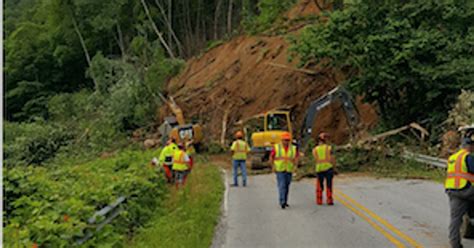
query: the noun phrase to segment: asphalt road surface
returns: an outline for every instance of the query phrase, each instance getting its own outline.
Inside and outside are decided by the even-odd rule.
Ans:
[[[444,193],[442,184],[419,180],[406,180],[378,179],[367,177],[343,175],[335,178],[335,206],[315,205],[315,193],[314,180],[309,179],[291,183],[289,199],[290,208],[283,210],[278,206],[275,175],[250,176],[248,187],[228,188],[225,198],[223,218],[212,247],[236,248],[245,247],[359,247],[363,248],[378,247],[448,247],[447,229],[449,220],[449,211],[447,197]],[[464,240],[464,247],[474,247],[474,241]]]

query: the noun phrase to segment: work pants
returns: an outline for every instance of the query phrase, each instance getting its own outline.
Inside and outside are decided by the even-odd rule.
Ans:
[[[461,243],[461,239],[460,230],[462,224],[463,216],[467,213],[470,203],[474,201],[474,187],[468,186],[461,190],[446,190],[449,198],[450,210],[450,219],[451,217],[449,228],[449,238],[451,247],[458,248],[462,247]]]
[[[237,186],[238,184],[238,170],[240,167],[241,174],[242,176],[243,186],[246,186],[247,180],[246,164],[246,160],[233,160],[233,176],[234,186]]]
[[[175,180],[175,184],[177,188],[181,185],[184,186],[185,180],[186,180],[187,172],[186,170],[182,171],[180,171],[174,170]]]
[[[168,165],[164,164],[163,166],[165,175],[166,178],[168,183],[171,183],[173,179],[172,171],[171,166],[172,165]]]
[[[323,199],[324,183],[326,180],[326,191],[327,203],[329,204],[333,204],[333,200],[332,193],[333,195],[332,188],[332,183],[334,175],[334,171],[331,167],[329,170],[317,173],[316,186],[316,203],[321,206]]]
[[[292,180],[292,173],[288,172],[276,172],[278,190],[279,194],[279,202],[280,206],[286,205],[288,201],[289,187]]]

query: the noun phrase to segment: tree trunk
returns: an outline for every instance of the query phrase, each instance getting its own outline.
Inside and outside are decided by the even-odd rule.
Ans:
[[[174,34],[174,31],[173,33],[171,32],[172,28],[172,0],[168,0],[168,18],[167,18],[168,20],[170,32],[168,34],[168,38],[169,42],[171,42],[172,34]],[[177,41],[178,41],[177,37],[176,40]],[[179,49],[181,49],[180,47]],[[180,53],[181,55],[181,52]]]
[[[232,30],[232,18],[233,4],[233,0],[229,0],[228,14],[227,17],[227,33],[230,34]]]
[[[171,58],[175,59],[173,52],[170,47],[164,39],[162,34],[154,22],[152,18],[148,8],[145,2],[145,0],[141,0],[141,2],[145,11],[146,14],[152,26],[160,41],[165,48]]]
[[[218,22],[220,13],[220,9],[222,2],[222,0],[217,0],[216,8],[214,18],[214,39],[217,40],[218,38]]]
[[[121,30],[120,25],[121,24],[117,23],[117,36],[118,34],[117,42],[119,47],[121,51],[122,57],[122,59],[125,59],[126,55],[124,42],[123,39],[123,35]]]
[[[77,24],[77,22],[72,12],[71,15],[72,20],[74,28],[74,29],[80,41],[81,46],[85,55],[87,63],[89,68],[91,68],[91,60],[90,55],[87,49],[87,45],[86,47],[85,41],[81,33]],[[98,85],[93,72],[91,71],[91,77],[92,79],[96,90],[98,90]]]
[[[165,24],[168,28],[168,42],[171,46],[172,42],[172,40],[173,38],[175,42],[178,49],[178,53],[181,55],[183,54],[182,47],[182,45],[180,41],[176,35],[172,27],[171,6],[172,6],[170,2],[169,4],[170,4],[168,11],[168,16],[167,16],[163,7],[159,2],[158,0],[155,0],[155,2],[160,10],[161,14],[163,15],[163,19]]]

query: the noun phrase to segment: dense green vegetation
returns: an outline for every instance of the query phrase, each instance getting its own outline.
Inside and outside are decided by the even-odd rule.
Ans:
[[[219,220],[222,196],[224,187],[219,169],[219,167],[208,164],[204,161],[197,164],[189,178],[187,186],[181,191],[174,191],[165,204],[164,214],[157,213],[150,222],[150,225],[140,230],[134,239],[125,246],[129,247],[200,247],[205,248],[210,247],[213,237],[215,228]]]
[[[118,197],[123,196],[127,197],[123,213],[85,244],[88,246],[105,245],[114,246],[119,245],[138,227],[144,224],[150,217],[155,215],[155,209],[162,205],[166,195],[165,180],[149,164],[150,159],[159,154],[158,150],[145,152],[128,150],[108,159],[98,159],[82,164],[78,164],[73,161],[67,161],[53,168],[22,166],[4,168],[4,196],[7,200],[4,204],[4,213],[7,217],[4,223],[4,246],[9,247],[32,247],[33,242],[42,247],[71,247],[79,238],[83,237],[87,228],[91,228],[87,222],[97,210],[115,201]]]
[[[5,56],[6,62],[4,68],[6,79],[6,119],[17,121],[32,120],[36,117],[48,118],[49,114],[47,106],[50,99],[58,93],[72,93],[84,89],[93,92],[98,91],[103,94],[105,87],[113,85],[118,78],[113,74],[117,71],[126,71],[128,77],[132,77],[145,87],[142,93],[155,93],[169,76],[169,69],[178,63],[174,59],[187,58],[200,52],[211,41],[228,37],[238,29],[242,20],[250,27],[260,30],[269,27],[282,11],[290,6],[293,0],[278,1],[272,0],[251,0],[239,1],[209,0],[187,1],[155,0],[135,0],[131,1],[117,0],[106,1],[80,0],[12,0],[5,3]],[[163,61],[163,56],[172,60]],[[103,68],[105,62],[109,68]]]
[[[346,74],[346,85],[355,93],[364,95],[367,101],[376,102],[380,110],[380,116],[385,120],[384,127],[394,127],[413,121],[429,120],[434,126],[445,120],[449,110],[462,89],[474,89],[474,6],[471,1],[459,0],[446,1],[430,0],[426,1],[356,1],[342,10],[329,13],[328,18],[316,24],[306,27],[300,35],[294,39],[292,50],[301,58],[301,64],[313,64],[320,63],[324,66],[339,70]]]
[[[285,21],[282,15],[297,0],[203,0],[183,1],[161,0],[115,0],[105,1],[83,0],[11,0],[4,3],[5,94],[4,137],[4,221],[6,246],[31,246],[34,242],[43,247],[68,247],[83,235],[87,220],[96,211],[123,195],[128,197],[125,212],[90,241],[87,246],[127,246],[134,231],[148,223],[130,243],[139,246],[145,246],[145,242],[159,243],[166,247],[209,247],[219,209],[222,187],[218,170],[211,166],[198,167],[193,173],[189,185],[182,194],[176,193],[162,206],[166,193],[162,178],[145,165],[158,151],[141,152],[129,150],[131,133],[138,129],[146,130],[155,124],[156,111],[160,104],[158,92],[166,93],[165,83],[182,69],[184,60],[239,33],[262,34]],[[474,11],[472,1],[463,0],[395,1],[372,1],[352,1],[343,9],[325,14],[327,18],[311,17],[306,21],[319,20],[294,36],[292,49],[305,65],[321,64],[345,73],[347,86],[356,93],[364,95],[367,101],[376,102],[384,121],[382,129],[429,118],[434,126],[445,120],[452,105],[462,89],[474,90]],[[358,158],[370,158],[362,150],[339,156],[344,170],[364,170],[362,165],[385,160],[385,155],[369,161],[359,161]],[[395,172],[390,166],[401,161],[395,160],[377,166],[376,172],[408,175],[417,165],[410,164]],[[452,123],[458,124],[463,120],[457,117],[473,104],[463,104],[464,99],[473,99],[471,91],[463,94],[451,115]],[[222,153],[222,147],[209,142],[209,152]],[[99,154],[106,155],[118,151],[111,159],[96,159]],[[187,234],[186,239],[181,238],[182,231]],[[342,6],[340,0],[335,5]]]
[[[114,0],[108,1],[76,0],[11,0],[4,4],[5,89],[4,162],[5,207],[3,212],[7,246],[30,246],[35,242],[41,247],[68,247],[83,235],[87,220],[96,211],[123,195],[128,197],[125,211],[119,218],[98,233],[87,245],[123,246],[122,242],[149,218],[152,210],[157,216],[165,193],[161,177],[154,174],[145,165],[157,152],[119,152],[130,145],[129,136],[138,129],[145,133],[154,126],[157,110],[160,105],[158,92],[166,93],[163,85],[182,68],[183,60],[200,52],[210,44],[217,44],[240,30],[240,23],[244,20],[249,27],[267,28],[292,1],[258,0],[233,1],[215,0],[182,1],[160,0]],[[220,186],[205,192],[211,194],[204,197],[201,192],[196,193],[203,201],[188,203],[203,209],[202,204],[219,204]],[[204,221],[209,228],[203,229],[203,244],[209,242],[218,212],[209,212],[209,218]],[[114,159],[96,160],[98,155],[107,156],[116,153]],[[216,180],[215,170],[202,174]]]

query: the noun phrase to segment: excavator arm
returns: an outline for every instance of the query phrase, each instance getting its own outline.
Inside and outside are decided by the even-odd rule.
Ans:
[[[340,100],[347,118],[348,124],[352,127],[356,127],[360,121],[359,115],[354,103],[353,99],[348,91],[341,87],[336,87],[325,95],[314,101],[310,105],[306,112],[301,130],[301,141],[302,139],[301,147],[305,147],[311,137],[313,123],[319,111],[335,101]]]
[[[175,116],[178,125],[186,125],[183,113],[181,109],[170,95],[169,100],[164,97],[160,92],[159,95],[162,101],[167,104]]]

